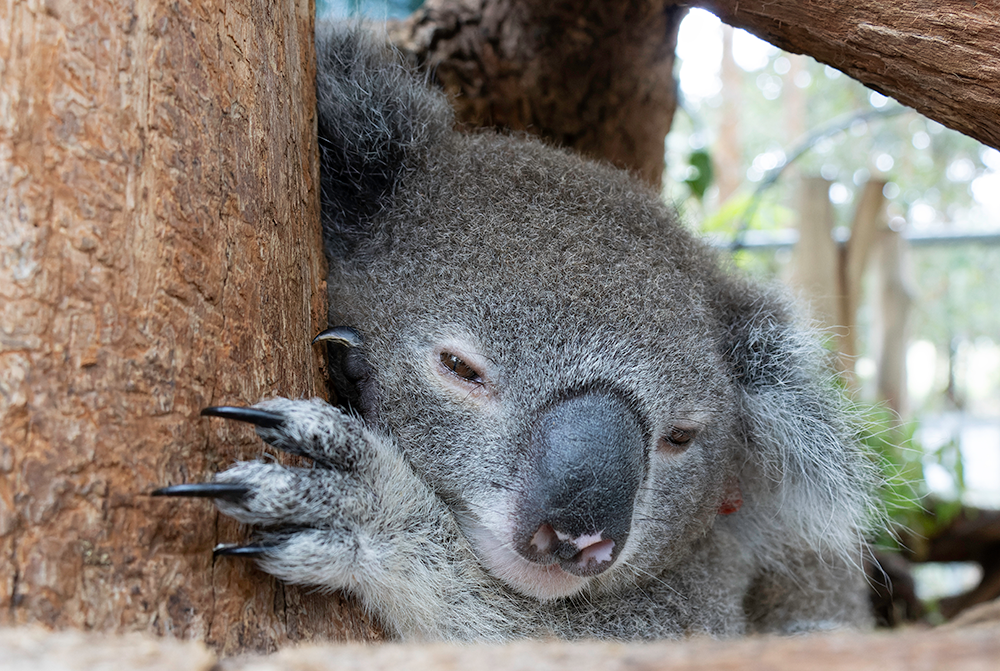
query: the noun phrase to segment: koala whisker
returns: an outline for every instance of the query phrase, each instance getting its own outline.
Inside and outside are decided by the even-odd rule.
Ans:
[[[665,580],[658,575],[637,565],[633,562],[627,560],[622,563],[622,568],[642,576],[663,587],[670,592],[684,601],[688,601],[688,596],[684,594],[671,585]],[[635,582],[636,587],[640,587],[637,578]],[[647,597],[652,598],[647,592]]]

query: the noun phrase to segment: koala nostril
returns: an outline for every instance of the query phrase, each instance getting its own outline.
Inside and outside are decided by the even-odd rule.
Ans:
[[[540,554],[549,554],[550,550],[555,546],[558,540],[556,533],[548,523],[542,523],[530,540],[530,545]]]
[[[598,541],[582,549],[578,560],[578,564],[585,569],[589,568],[592,564],[596,567],[604,563],[612,560],[615,543],[613,540],[608,539]]]
[[[529,541],[530,547],[539,558],[554,558],[576,570],[587,572],[601,572],[613,561],[615,544],[614,540],[603,537],[603,531],[590,534],[581,534],[575,538],[554,528],[548,523],[541,523]]]

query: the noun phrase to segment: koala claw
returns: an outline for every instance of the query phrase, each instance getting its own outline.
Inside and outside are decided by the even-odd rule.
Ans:
[[[200,414],[204,416],[212,416],[255,424],[257,426],[270,429],[280,428],[284,423],[285,419],[283,415],[253,408],[226,406],[205,407]]]
[[[329,341],[334,344],[354,348],[362,345],[363,341],[360,335],[355,329],[344,326],[340,326],[327,329],[318,334],[313,340],[312,345],[322,341]]]
[[[225,556],[229,556],[252,559],[264,557],[275,547],[271,545],[256,544],[243,546],[235,544],[227,544],[219,543],[213,550],[213,557]]]
[[[149,496],[166,496],[221,499],[235,503],[240,503],[250,491],[249,487],[240,483],[228,482],[212,482],[210,483],[187,483],[164,487],[151,492]]]

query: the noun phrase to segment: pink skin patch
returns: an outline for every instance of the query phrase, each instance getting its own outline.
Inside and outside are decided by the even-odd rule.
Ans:
[[[728,486],[723,500],[718,509],[719,515],[727,515],[735,513],[740,510],[743,503],[742,493],[738,481],[734,479]]]

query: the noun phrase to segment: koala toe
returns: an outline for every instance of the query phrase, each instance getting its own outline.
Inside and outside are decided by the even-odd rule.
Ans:
[[[349,588],[377,563],[366,559],[363,537],[346,528],[304,529],[291,533],[266,531],[258,533],[258,541],[251,548],[261,548],[261,553],[253,555],[261,569],[288,583],[317,585],[334,589]]]
[[[371,491],[350,475],[334,470],[318,468],[309,469],[285,467],[277,464],[257,462],[242,462],[217,476],[214,485],[245,489],[246,493],[238,498],[215,498],[220,512],[243,523],[265,528],[285,527],[324,528],[351,526],[364,520],[375,507]]]
[[[297,400],[274,398],[259,403],[251,409],[264,416],[281,418],[280,422],[272,424],[256,423],[257,433],[267,443],[286,452],[313,459],[318,466],[351,470],[364,467],[371,459],[370,441],[366,438],[364,422],[358,417],[345,413],[319,399]]]

